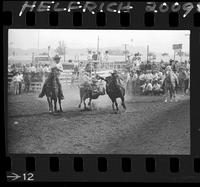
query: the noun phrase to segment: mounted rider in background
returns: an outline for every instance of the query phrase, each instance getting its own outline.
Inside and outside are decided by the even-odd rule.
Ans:
[[[61,61],[60,63],[60,58],[62,58],[57,55],[56,54],[54,58],[53,56],[53,61],[55,62],[52,62],[51,66],[51,72],[53,71],[53,70],[57,70],[58,71],[58,75],[59,77],[60,72],[63,72],[63,67]],[[48,77],[45,81],[44,85],[43,86],[42,91],[39,95],[40,99],[41,98],[45,95],[45,89],[50,80],[51,76],[50,77],[50,73]],[[57,79],[56,80],[59,87],[59,91],[60,99],[62,99],[63,101],[64,97],[61,84],[58,77],[57,77]]]
[[[172,70],[171,66],[167,66],[165,70],[165,78],[163,84],[164,85],[167,80],[167,78],[170,78],[170,81],[173,83],[171,84],[175,84],[174,85],[177,90],[178,84],[179,86],[179,81],[177,76]]]

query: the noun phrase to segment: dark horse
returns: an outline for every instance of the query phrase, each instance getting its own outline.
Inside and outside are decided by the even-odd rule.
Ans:
[[[117,79],[116,77],[112,75],[113,76],[109,76],[105,78],[98,76],[98,78],[104,80],[106,83],[106,92],[111,100],[112,102],[112,107],[114,112],[115,110],[115,106],[118,113],[119,110],[118,105],[118,104],[116,99],[119,98],[121,99],[122,103],[121,103],[124,109],[126,110],[125,99],[124,100],[125,94],[125,89],[117,84]]]
[[[45,88],[45,95],[46,95],[49,106],[49,113],[53,113],[53,102],[51,101],[54,101],[54,112],[58,112],[57,109],[57,101],[59,102],[60,110],[60,112],[64,111],[62,110],[61,101],[59,93],[59,86],[57,81],[58,77],[58,71],[56,69],[52,69],[52,71],[49,76],[48,79],[48,81]]]

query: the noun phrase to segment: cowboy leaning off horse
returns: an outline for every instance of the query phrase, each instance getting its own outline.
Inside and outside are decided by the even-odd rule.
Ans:
[[[58,71],[58,76],[59,74],[59,73],[63,71],[63,67],[61,63],[60,62],[60,58],[62,58],[57,55],[56,54],[54,58],[53,56],[53,61],[54,61],[51,66],[51,71],[56,70]],[[41,98],[45,95],[46,88],[48,84],[50,81],[51,76],[49,75],[47,79],[46,79],[42,89],[42,91],[39,95],[40,99]],[[56,80],[59,87],[59,91],[60,99],[62,99],[63,101],[64,97],[61,84],[58,77],[57,78]]]

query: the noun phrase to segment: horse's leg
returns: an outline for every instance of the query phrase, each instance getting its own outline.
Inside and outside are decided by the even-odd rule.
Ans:
[[[115,105],[118,113],[119,110],[117,100],[115,98]]]
[[[92,99],[90,97],[89,99],[88,106],[92,107],[91,106],[91,103]]]
[[[113,111],[115,111],[114,102],[115,101],[112,101],[112,105]]]
[[[169,91],[170,97],[170,102],[172,102],[173,94],[173,89],[172,87]]]
[[[58,99],[60,110],[60,112],[63,112],[61,104],[61,99],[60,98]]]
[[[112,99],[110,98],[112,102],[112,108],[114,112],[115,110],[115,99]]]
[[[50,103],[51,105],[50,104],[51,108],[52,113],[53,111],[53,100],[51,95]]]
[[[84,97],[83,101],[84,105],[84,109],[87,110],[85,99],[86,100]]]
[[[51,102],[49,97],[47,97],[47,100],[49,108],[49,113],[52,113],[51,106]]]
[[[20,94],[19,91],[19,82],[17,85],[17,94],[19,95]]]
[[[78,108],[81,108],[82,100],[82,98],[80,98],[80,102],[78,106]]]
[[[176,96],[176,90],[174,88],[173,92],[173,96],[175,103],[177,101]]]
[[[57,98],[55,98],[54,101],[54,111],[57,112]]]
[[[126,106],[124,101],[124,97],[122,95],[121,99],[123,108],[125,109],[123,110],[126,110]]]
[[[165,101],[166,103],[168,99],[168,94],[169,90],[167,88],[165,95],[164,93]]]

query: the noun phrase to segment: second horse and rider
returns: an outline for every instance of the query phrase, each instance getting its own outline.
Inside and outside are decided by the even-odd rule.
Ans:
[[[97,74],[93,77],[90,76],[90,71],[89,73],[86,69],[81,75],[79,79],[80,99],[79,109],[80,108],[83,101],[84,105],[84,109],[86,110],[88,109],[85,102],[86,99],[89,99],[88,105],[91,110],[91,103],[92,99],[96,99],[101,95],[105,95],[105,93],[107,93],[112,102],[112,106],[114,111],[119,111],[118,105],[116,100],[117,98],[121,98],[123,108],[126,109],[125,103],[124,100],[125,93],[125,89],[122,84],[121,81],[122,80],[119,74],[116,70],[113,70],[113,71],[110,76],[105,78],[100,76]],[[59,101],[60,107],[60,111],[62,111],[61,102],[64,98],[64,97],[61,84],[58,77],[59,77],[61,71],[62,73],[63,71],[63,67],[60,61],[61,57],[57,55],[53,57],[53,61],[51,67],[51,71],[44,83],[43,86],[41,93],[39,94],[39,98],[41,98],[45,96],[46,95],[48,103],[49,103],[49,112],[52,113],[53,111],[53,107],[52,100],[54,100],[54,111],[57,112],[57,101]],[[106,91],[104,87],[98,85],[99,80],[104,80],[106,83]],[[56,91],[56,87],[58,91],[57,93]]]

